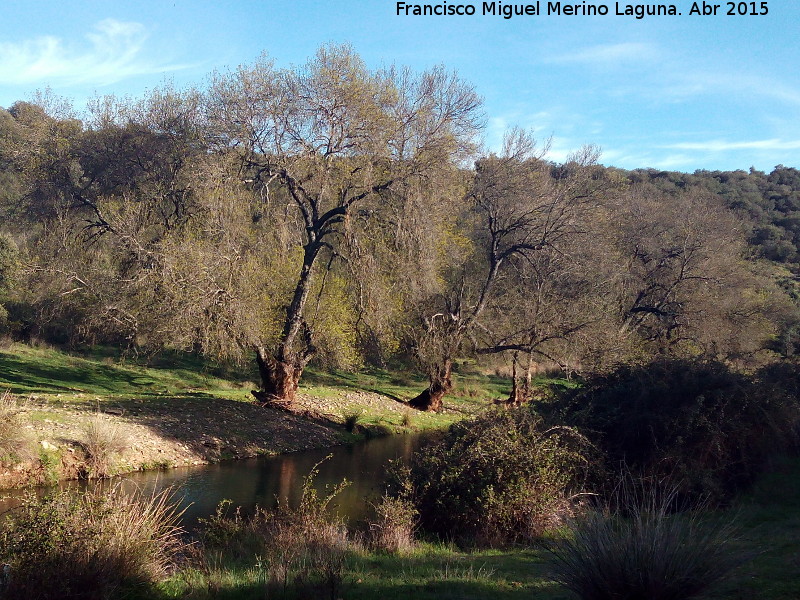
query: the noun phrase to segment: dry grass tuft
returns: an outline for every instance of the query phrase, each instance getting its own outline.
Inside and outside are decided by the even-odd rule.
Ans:
[[[24,426],[21,416],[22,409],[17,398],[7,390],[0,395],[0,464],[20,462],[34,458],[32,437]]]
[[[352,433],[356,431],[359,425],[363,418],[364,414],[363,409],[354,409],[347,412],[343,415],[343,420],[344,426],[347,431]]]
[[[734,532],[730,523],[717,524],[709,523],[700,510],[674,513],[676,497],[674,491],[663,494],[653,492],[644,494],[627,494],[618,508],[612,511],[593,510],[573,521],[567,531],[545,546],[550,555],[550,573],[552,578],[574,592],[582,600],[610,600],[616,598],[646,598],[650,600],[684,600],[701,594],[743,562],[746,558],[730,549]]]
[[[0,562],[8,562],[10,569],[5,597],[20,600],[58,598],[108,598],[121,587],[153,585],[166,576],[173,560],[184,547],[177,522],[180,516],[168,490],[152,496],[128,495],[116,487],[106,494],[63,492],[41,498],[31,494],[20,507],[12,511],[0,527]]]
[[[115,455],[119,455],[130,446],[130,440],[126,433],[116,424],[110,421],[98,412],[89,419],[83,428],[83,438],[79,442],[85,454],[87,465],[86,477],[91,478],[106,478],[113,474],[113,459]]]
[[[411,410],[407,409],[402,414],[400,423],[402,427],[407,428],[412,428],[414,425],[414,416]]]

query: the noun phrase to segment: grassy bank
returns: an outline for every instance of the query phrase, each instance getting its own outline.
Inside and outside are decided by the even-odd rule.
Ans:
[[[468,552],[443,544],[420,543],[403,555],[374,551],[356,543],[347,550],[340,566],[338,596],[350,600],[386,599],[397,600],[412,598],[423,600],[461,599],[465,600],[494,598],[509,599],[569,600],[576,597],[547,578],[546,552],[539,549],[524,547],[508,550],[483,550]],[[708,513],[705,518],[711,522],[734,522],[733,551],[750,558],[702,597],[708,600],[737,600],[748,598],[767,600],[793,600],[800,597],[800,482],[800,459],[785,459],[776,463],[773,470],[761,478],[753,490],[737,499],[729,509]],[[274,597],[294,598],[297,590],[290,585],[279,594],[269,583],[270,574],[263,556],[232,556],[221,553],[211,553],[203,557],[203,567],[186,567],[159,586],[157,597],[163,599],[196,598],[221,598],[235,600],[262,598],[270,590]],[[318,597],[327,597],[317,588]]]
[[[79,581],[83,593],[93,594],[92,585],[104,586],[104,598],[167,600],[194,599],[254,600],[258,598],[306,598],[455,600],[516,599],[569,600],[576,598],[548,577],[547,553],[536,547],[467,551],[445,544],[419,541],[401,554],[373,548],[370,534],[345,534],[337,523],[322,522],[312,506],[272,525],[265,520],[250,532],[261,536],[240,535],[245,524],[235,518],[209,523],[203,546],[197,544],[178,550],[178,564],[165,572],[164,558],[176,540],[169,533],[169,515],[152,526],[148,520],[160,503],[145,499],[142,511],[124,501],[125,511],[119,511],[120,496],[107,499],[88,496],[67,502],[62,495],[40,509],[34,507],[22,523],[29,526],[15,534],[0,526],[0,538],[45,541],[55,534],[61,542],[48,551],[49,544],[16,544],[30,560],[21,565],[37,564],[36,574],[53,574],[47,581],[57,580],[63,592],[64,564],[70,564],[68,582]],[[733,523],[731,551],[748,559],[699,599],[704,600],[793,600],[800,597],[800,484],[800,458],[778,460],[750,491],[736,499],[727,510],[706,513],[703,519],[711,523]],[[105,562],[75,562],[86,547],[118,535],[127,542]],[[86,514],[93,515],[95,529],[86,526]],[[121,577],[117,562],[128,569],[129,576]],[[45,562],[35,560],[41,551],[47,552]],[[161,527],[167,537],[152,536]],[[116,551],[116,543],[100,547]],[[282,569],[291,563],[293,570]]]
[[[255,376],[249,365],[241,368],[214,364],[191,355],[166,353],[155,357],[131,357],[103,348],[79,355],[51,348],[12,344],[0,350],[0,394],[7,393],[9,426],[21,433],[13,451],[0,452],[0,488],[51,482],[61,479],[104,476],[139,470],[190,465],[348,443],[371,436],[443,427],[483,409],[491,400],[508,394],[508,380],[463,367],[454,377],[455,387],[441,414],[428,414],[411,410],[403,403],[423,390],[427,382],[413,373],[373,369],[355,373],[309,369],[303,379],[295,415],[254,405],[250,392]]]

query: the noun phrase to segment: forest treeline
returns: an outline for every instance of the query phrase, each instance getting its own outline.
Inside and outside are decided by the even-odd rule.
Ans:
[[[403,357],[428,375],[431,385],[410,403],[418,409],[437,410],[450,387],[455,357],[505,355],[520,378],[514,399],[526,394],[526,376],[544,363],[572,372],[601,372],[622,363],[642,364],[656,357],[711,358],[749,369],[794,353],[798,326],[796,272],[800,265],[800,172],[780,165],[770,174],[754,171],[677,173],[602,167],[596,148],[586,147],[562,163],[547,159],[547,143],[518,128],[507,132],[502,148],[489,151],[480,144],[484,116],[480,97],[470,85],[442,67],[421,73],[399,68],[370,70],[348,46],[327,46],[302,66],[279,70],[267,59],[210,76],[204,85],[182,91],[168,86],[135,98],[97,97],[80,114],[65,101],[46,94],[0,111],[0,332],[9,337],[75,346],[105,344],[145,350],[172,348],[206,354],[221,360],[255,360],[260,374],[259,402],[290,406],[308,361],[345,368]]]

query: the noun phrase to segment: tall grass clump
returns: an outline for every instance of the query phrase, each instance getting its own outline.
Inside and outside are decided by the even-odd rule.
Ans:
[[[591,510],[570,522],[568,527],[545,546],[548,556],[548,566],[550,577],[578,595],[581,600],[614,600],[622,598],[656,600],[682,600],[694,597],[704,592],[742,563],[745,557],[731,549],[735,529],[729,524],[710,523],[701,510],[675,512],[677,492],[673,490],[664,494],[654,492],[629,495],[616,503],[612,510]]]
[[[113,474],[114,466],[113,459],[129,447],[130,443],[128,435],[116,424],[106,419],[101,414],[96,413],[83,425],[82,438],[79,442],[84,452],[86,460],[86,471],[84,475],[88,478],[106,478]]]
[[[0,561],[9,564],[8,581],[0,596],[8,600],[93,599],[107,598],[123,589],[152,586],[167,575],[169,566],[183,546],[177,521],[180,515],[167,492],[151,496],[125,494],[118,487],[104,494],[63,492],[41,498],[31,494],[0,523]]]
[[[400,424],[403,427],[409,429],[414,427],[414,416],[411,411],[411,409],[406,409],[403,413],[401,417]]]
[[[414,534],[417,524],[418,512],[410,500],[403,497],[395,497],[384,495],[378,503],[374,506],[375,516],[369,523],[369,541],[375,550],[392,554],[403,554],[413,549],[415,545]]]
[[[500,545],[534,539],[544,531],[559,524],[562,518],[571,512],[570,496],[582,490],[592,464],[590,447],[583,437],[568,427],[545,427],[541,419],[526,408],[490,411],[476,418],[455,423],[445,434],[431,440],[414,454],[409,467],[396,466],[390,474],[389,493],[395,497],[408,497],[419,514],[419,524],[424,531],[468,545]]]
[[[205,521],[201,537],[203,547],[197,565],[210,582],[214,579],[214,572],[223,565],[243,562],[258,570],[267,597],[291,598],[300,597],[328,598],[335,600],[341,596],[346,558],[359,545],[350,536],[343,521],[329,514],[329,504],[347,484],[346,480],[321,495],[313,485],[319,466],[319,462],[305,478],[298,507],[291,507],[284,503],[272,510],[257,509],[252,516],[244,517],[237,508],[231,514],[229,502],[225,502],[219,508],[216,515]]]
[[[356,431],[360,422],[362,421],[364,414],[363,410],[353,410],[344,414],[344,424],[346,431],[352,433]]]
[[[27,429],[24,428],[20,412],[21,408],[17,399],[10,392],[6,391],[0,394],[0,464],[24,461],[33,457],[32,441]]]

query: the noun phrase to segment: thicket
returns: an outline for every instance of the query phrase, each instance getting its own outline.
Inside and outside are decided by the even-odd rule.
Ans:
[[[760,473],[769,457],[796,444],[800,419],[800,404],[798,397],[800,370],[796,364],[780,363],[765,367],[750,375],[734,371],[721,362],[666,359],[642,365],[624,365],[608,373],[588,378],[580,388],[564,391],[551,401],[537,406],[549,423],[569,424],[585,435],[602,454],[609,473],[629,473],[657,480],[668,478],[680,484],[682,493],[724,499],[750,482]]]
[[[342,520],[330,514],[327,506],[348,483],[344,481],[321,496],[314,487],[314,480],[318,472],[319,462],[304,479],[300,502],[295,508],[283,503],[271,510],[257,508],[252,515],[244,516],[226,500],[220,504],[215,515],[204,521],[200,536],[200,546],[194,550],[191,566],[199,573],[213,595],[215,582],[223,565],[241,563],[251,566],[254,562],[267,597],[292,598],[328,598],[335,600],[341,596],[345,562],[350,553],[361,547],[360,541],[351,534]],[[184,576],[191,580],[193,572],[187,571]]]
[[[179,516],[167,492],[153,496],[129,495],[116,488],[108,493],[91,493],[59,492],[43,497],[32,494],[18,507],[5,514],[0,522],[0,562],[8,565],[0,590],[0,598],[11,600],[31,600],[104,599],[121,595],[127,590],[151,586],[162,580],[184,547],[177,521]]]
[[[664,359],[643,365],[628,365],[586,379],[581,387],[560,390],[549,398],[524,407],[489,411],[476,418],[456,423],[417,451],[408,465],[393,465],[388,487],[391,497],[408,502],[416,511],[422,531],[465,544],[497,545],[534,540],[585,508],[586,497],[595,497],[622,515],[625,509],[614,505],[616,485],[625,478],[654,483],[669,481],[683,506],[693,506],[697,501],[726,502],[762,473],[771,458],[796,447],[800,426],[800,367],[790,363],[773,364],[748,375],[715,361]],[[654,507],[652,501],[642,517],[648,527],[661,520],[666,507]],[[618,534],[615,518],[610,521],[584,521],[595,533],[608,526],[607,535]]]
[[[493,411],[452,425],[447,432],[432,440],[415,453],[408,466],[394,465],[389,482],[389,494],[412,503],[418,514],[420,527],[426,532],[469,545],[498,545],[531,540],[556,525],[572,511],[572,495],[582,492],[594,459],[592,450],[586,440],[572,428],[558,426],[547,427],[540,418],[525,408]]]

